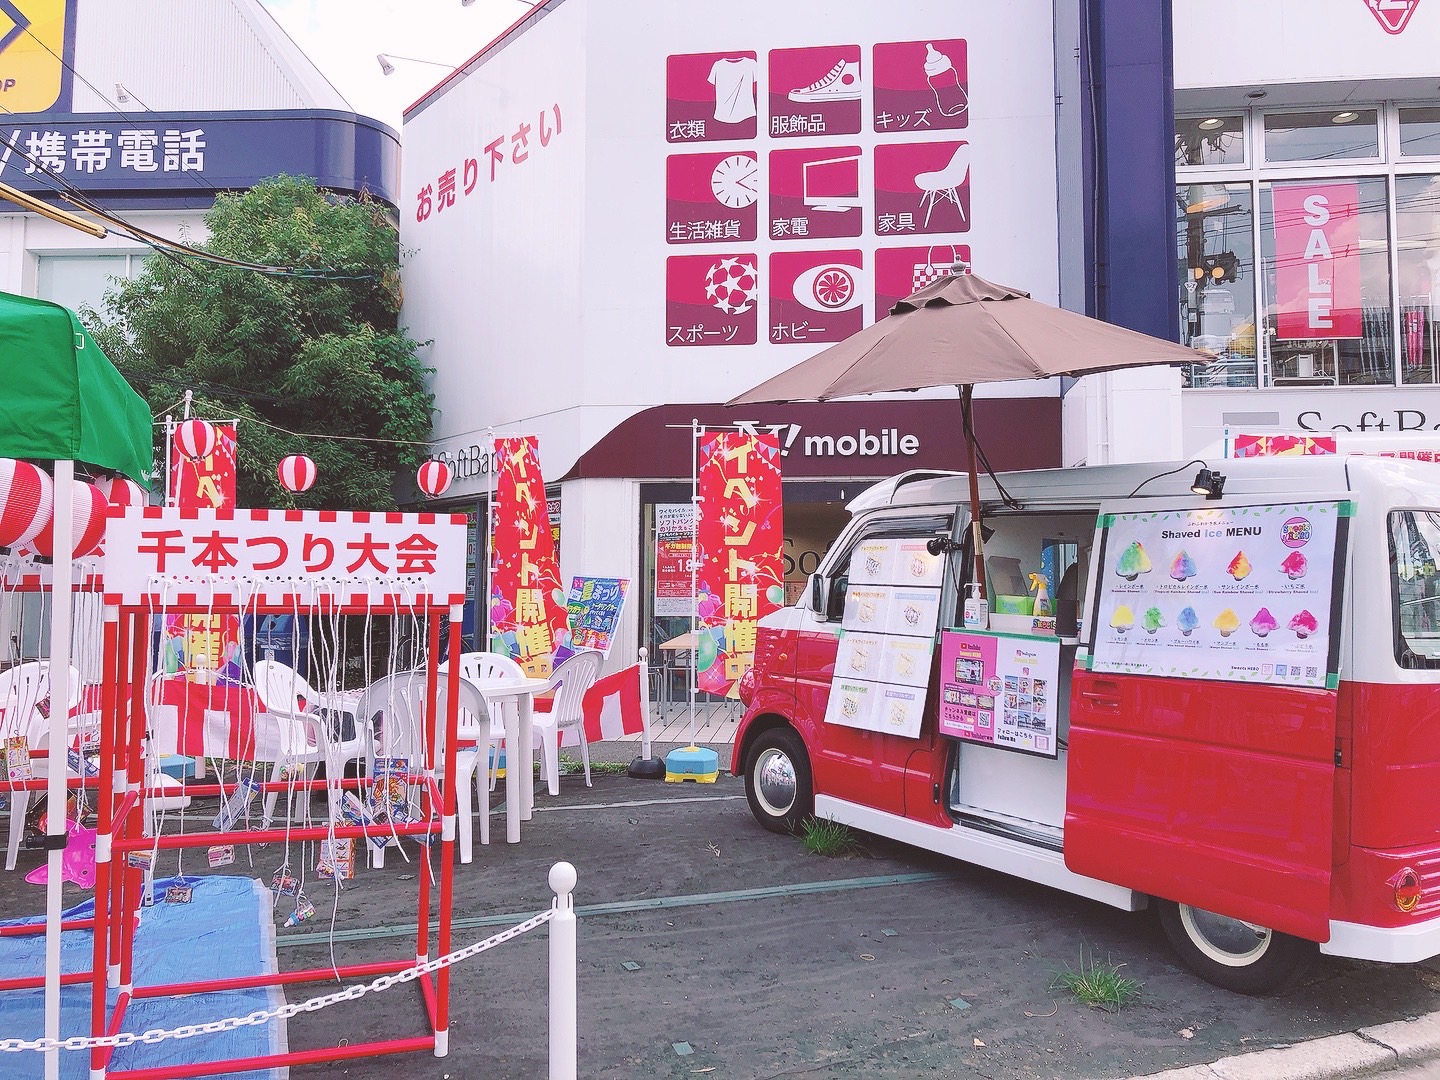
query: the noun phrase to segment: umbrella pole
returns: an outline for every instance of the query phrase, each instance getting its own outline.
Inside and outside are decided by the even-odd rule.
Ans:
[[[981,600],[988,599],[984,564],[982,527],[976,456],[976,441],[973,423],[973,385],[961,385],[960,390],[962,421],[966,442],[972,538],[974,557],[975,579],[978,585]]]

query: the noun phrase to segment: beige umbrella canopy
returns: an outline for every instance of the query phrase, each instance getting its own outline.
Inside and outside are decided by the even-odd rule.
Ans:
[[[951,385],[959,386],[966,434],[976,569],[982,596],[985,588],[972,413],[974,384],[1083,374],[1151,364],[1193,364],[1206,359],[1191,349],[1033,300],[1026,292],[967,274],[944,277],[897,303],[889,316],[732,399],[727,405],[829,399]]]

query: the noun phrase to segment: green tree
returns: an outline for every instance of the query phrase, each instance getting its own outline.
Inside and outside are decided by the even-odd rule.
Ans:
[[[196,414],[211,420],[238,416],[238,498],[241,506],[393,510],[396,473],[411,473],[427,456],[434,407],[414,340],[399,328],[398,234],[381,203],[365,196],[341,197],[319,190],[310,180],[281,176],[238,195],[221,195],[205,218],[210,237],[197,248],[231,259],[302,271],[283,275],[221,265],[184,255],[153,255],[138,276],[107,293],[103,315],[85,312],[98,343],[156,413],[169,412],[188,389],[194,392]],[[279,486],[275,466],[289,453],[306,453],[316,462],[319,477],[310,492],[294,496]]]

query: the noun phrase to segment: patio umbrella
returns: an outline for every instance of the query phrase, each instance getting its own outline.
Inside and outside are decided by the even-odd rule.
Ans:
[[[973,418],[973,387],[981,383],[1080,375],[1140,365],[1197,363],[1204,358],[1189,348],[1035,301],[1026,292],[966,273],[942,278],[895,304],[889,316],[730,400],[727,405],[829,399],[951,385],[959,387],[967,451],[976,574],[982,597],[986,594]]]

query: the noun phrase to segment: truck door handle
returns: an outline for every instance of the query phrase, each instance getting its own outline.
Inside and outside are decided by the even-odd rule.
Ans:
[[[1119,697],[1110,693],[1093,690],[1080,690],[1081,699],[1098,708],[1118,710],[1121,704]]]

